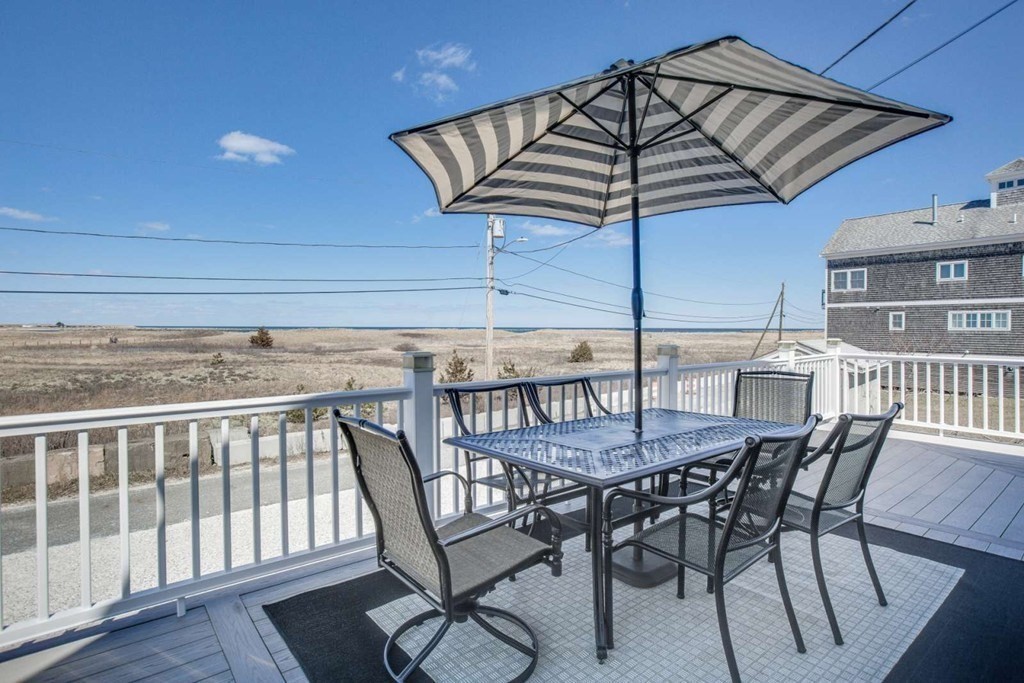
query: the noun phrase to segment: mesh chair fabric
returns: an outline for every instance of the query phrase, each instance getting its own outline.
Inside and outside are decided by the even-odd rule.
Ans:
[[[806,438],[779,441],[765,441],[759,451],[750,453],[751,462],[746,465],[749,476],[745,485],[741,483],[737,488],[732,503],[731,515],[735,518],[734,533],[729,537],[728,548],[732,550],[738,546],[770,535],[778,521],[791,484],[790,480],[804,453]]]
[[[724,528],[724,522],[716,517],[712,522],[706,515],[684,513],[658,522],[642,530],[635,538],[644,544],[676,557],[689,567],[709,575],[713,574],[715,569],[715,559]],[[735,570],[767,549],[769,543],[765,540],[742,548],[727,552],[725,559],[724,574],[727,578]],[[682,547],[680,547],[680,524],[686,525],[682,532]]]
[[[752,372],[739,372],[736,381],[734,416],[798,425],[804,423],[810,415],[809,385],[813,380],[813,375],[803,375],[792,373],[754,371]]]
[[[435,552],[436,534],[433,528],[426,525],[417,501],[422,495],[422,485],[416,479],[398,441],[361,429],[349,429],[358,457],[359,470],[367,489],[367,495],[378,514],[381,528],[377,529],[386,557],[436,595],[441,595],[441,571]]]
[[[853,416],[846,439],[839,453],[833,455],[835,465],[831,478],[828,482],[823,501],[827,506],[851,504],[866,485],[864,476],[876,452],[881,445],[879,441],[881,434],[887,426],[887,421],[863,420]]]

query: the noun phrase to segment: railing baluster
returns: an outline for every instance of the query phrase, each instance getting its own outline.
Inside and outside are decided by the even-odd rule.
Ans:
[[[3,513],[2,496],[0,496],[0,632],[5,627],[4,615],[3,586],[3,560],[2,545],[3,538],[2,534],[3,522]],[[0,491],[3,491],[3,485],[2,468],[0,468]],[[1,445],[3,440],[0,440]],[[0,453],[1,458],[3,453]]]
[[[974,379],[973,364],[968,364],[967,369],[967,391],[968,401],[967,405],[968,411],[968,427],[973,429],[974,425]]]
[[[230,467],[230,423],[229,418],[222,418],[220,428],[220,439],[222,494],[222,525],[224,568],[226,572],[232,568],[232,549]]]
[[[157,583],[160,588],[166,587],[167,581],[166,513],[165,466],[164,424],[159,424],[154,427],[154,451],[155,458],[154,467],[155,471],[156,517],[157,573]]]
[[[198,423],[194,421],[189,421],[189,460],[190,482],[190,526],[192,578],[197,580],[201,574],[200,523],[199,478],[198,443]]]
[[[47,440],[45,435],[35,436],[35,496],[36,518],[36,561],[37,614],[40,619],[46,619],[49,615],[49,582],[48,559],[48,527],[47,510],[48,498],[47,475]]]
[[[312,550],[316,547],[315,536],[315,488],[314,465],[313,420],[313,412],[311,407],[305,407],[304,411],[305,443],[306,485],[307,540],[308,549]]]
[[[127,598],[130,593],[130,534],[128,486],[129,482],[128,461],[128,433],[126,428],[119,428],[118,433],[118,466],[119,488],[119,523],[120,545],[120,576],[121,598]]]
[[[918,376],[918,364],[915,360],[912,365],[912,384],[914,399],[914,407],[913,411],[914,421],[917,422],[919,414],[918,407],[920,402],[920,398]]]
[[[287,414],[281,411],[278,415],[279,478],[280,496],[281,541],[282,557],[287,556],[289,552],[289,507],[290,500],[288,487],[287,446]]]
[[[958,427],[960,423],[959,418],[960,392],[959,394],[959,365],[954,362],[952,366],[953,376],[953,401],[952,405],[953,409],[953,426]]]
[[[988,390],[989,369],[989,365],[982,365],[982,370],[983,374],[982,381],[982,428],[986,430],[989,428],[989,388]]]
[[[931,364],[930,362],[925,362],[925,372],[926,412],[925,424],[930,424],[933,422],[932,417],[932,407]]]
[[[334,543],[338,543],[340,539],[340,482],[339,459],[339,438],[337,421],[332,418],[329,422],[329,429],[331,464],[331,483],[332,529],[332,538]],[[381,424],[379,403],[376,422]],[[333,414],[334,407],[329,405],[328,410],[329,414]]]
[[[996,376],[998,383],[998,388],[997,392],[998,400],[998,423],[1000,432],[1004,431],[1004,376],[1002,366],[996,365]]]
[[[445,468],[442,465],[442,437],[442,421],[441,412],[442,400],[440,396],[435,396],[433,400],[435,418],[434,451],[433,455],[435,472]],[[433,510],[440,510],[440,486],[434,486],[427,490],[432,491],[434,500]],[[357,521],[357,535],[361,537],[361,504],[357,501],[357,513],[359,517]],[[458,460],[458,453],[456,449],[450,449],[452,453],[453,470],[459,471]],[[454,416],[450,418],[451,435],[457,433]],[[398,405],[402,405],[405,401],[400,401]],[[466,476],[470,475],[467,470]]]
[[[939,373],[938,377],[939,389],[939,422],[940,426],[945,426],[945,387],[944,364],[940,362],[938,368]]]
[[[876,407],[879,413],[883,412],[881,408],[881,400],[882,364],[883,363],[879,362],[876,365],[876,376],[875,391]]]
[[[258,564],[262,562],[262,551],[261,544],[262,540],[261,523],[261,492],[260,469],[260,439],[259,416],[255,415],[250,418],[251,482],[252,493],[253,547],[254,563]]]
[[[894,397],[893,390],[893,362],[887,363],[888,375],[888,406],[892,406]]]
[[[80,557],[80,593],[82,607],[87,608],[92,605],[91,588],[91,554],[90,503],[89,499],[90,491],[89,446],[89,432],[82,431],[77,434],[78,446],[79,504],[79,535]],[[0,625],[2,625],[2,604],[0,604]]]

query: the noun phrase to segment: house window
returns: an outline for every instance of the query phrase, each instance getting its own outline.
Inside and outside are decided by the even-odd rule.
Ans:
[[[1009,311],[950,311],[948,315],[948,330],[953,331],[1007,331],[1011,329],[1011,317]]]
[[[833,291],[862,291],[866,289],[866,269],[854,269],[850,270],[837,270],[832,272],[832,287]]]
[[[1017,186],[1024,186],[1024,178],[1017,180]]]
[[[968,279],[968,267],[966,259],[961,261],[938,262],[936,266],[936,278],[938,282],[949,281],[962,281]]]
[[[1014,183],[1013,179],[1008,181],[998,182],[998,189],[1006,189],[1014,187]],[[1017,184],[1020,185],[1024,184],[1024,179],[1022,179],[1017,181]]]
[[[890,331],[905,331],[905,312],[889,312],[889,327]]]

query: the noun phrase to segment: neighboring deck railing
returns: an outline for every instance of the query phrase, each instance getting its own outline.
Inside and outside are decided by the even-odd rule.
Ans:
[[[28,502],[4,502],[0,514],[0,646],[102,617],[171,601],[371,546],[373,523],[358,492],[330,410],[336,407],[405,431],[425,472],[462,466],[460,455],[441,442],[453,433],[450,411],[443,398],[444,386],[434,382],[433,354],[416,352],[403,356],[403,386],[346,392],[7,417],[0,418],[0,449],[10,454],[9,443],[27,440],[34,452],[34,477]],[[1020,359],[898,356],[878,354],[843,355],[833,343],[825,354],[800,357],[789,347],[779,360],[680,365],[676,346],[659,346],[656,367],[644,370],[643,404],[713,414],[731,414],[736,373],[742,369],[774,366],[815,373],[812,409],[829,419],[841,412],[880,412],[896,399],[908,405],[900,419],[904,425],[993,436],[1021,437]],[[614,412],[633,410],[632,371],[579,373],[590,378],[602,402]],[[471,416],[479,428],[491,430],[515,427],[515,411],[498,401]],[[53,445],[73,443],[71,484],[51,493],[48,482],[61,455]],[[446,485],[430,490],[435,516],[459,512],[462,497]],[[542,397],[557,420],[581,415],[582,404],[556,392]],[[481,487],[475,492],[479,508],[503,506],[501,491]],[[107,478],[96,472],[96,441],[106,441]],[[113,487],[97,492],[84,472]],[[182,459],[175,476],[164,475],[172,459]]]

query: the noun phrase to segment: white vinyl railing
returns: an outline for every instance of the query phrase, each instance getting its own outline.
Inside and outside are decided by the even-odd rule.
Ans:
[[[21,503],[4,497],[0,517],[0,646],[105,616],[186,598],[224,585],[259,578],[272,572],[329,559],[372,545],[373,526],[330,412],[335,407],[406,432],[423,472],[464,468],[460,454],[442,442],[454,433],[450,410],[443,398],[445,386],[435,383],[432,353],[415,352],[403,355],[403,386],[347,392],[7,417],[0,418],[0,449],[5,455],[21,453],[35,472]],[[643,406],[731,415],[736,373],[744,368],[779,367],[815,374],[812,410],[830,419],[842,412],[882,412],[896,399],[907,404],[900,423],[945,431],[1021,438],[1021,359],[842,354],[833,343],[825,354],[797,357],[791,345],[779,360],[680,365],[676,346],[659,346],[656,367],[643,371]],[[562,378],[589,377],[602,403],[614,412],[633,410],[632,371],[571,374]],[[501,400],[470,416],[477,429],[492,431],[517,426],[517,411]],[[455,481],[442,481],[429,489],[435,516],[458,513],[463,503]],[[572,396],[547,393],[545,408],[558,420],[582,415],[582,404]],[[473,494],[481,510],[503,506],[502,491],[480,486]]]

